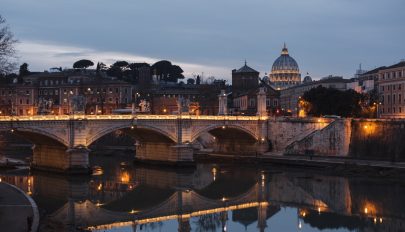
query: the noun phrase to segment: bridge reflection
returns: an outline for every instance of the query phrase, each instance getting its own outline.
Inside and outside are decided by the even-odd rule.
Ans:
[[[256,224],[257,229],[262,231],[268,226],[269,219],[280,213],[280,209],[288,207],[296,209],[296,217],[290,219],[297,223],[298,228],[305,224],[322,229],[344,228],[365,230],[375,228],[382,230],[399,231],[405,224],[404,202],[402,198],[405,192],[403,183],[393,180],[366,180],[359,178],[352,178],[290,172],[277,172],[273,169],[260,171],[247,168],[241,170],[231,167],[210,164],[200,165],[195,169],[181,172],[145,167],[139,167],[115,162],[115,168],[105,168],[102,175],[85,178],[76,178],[61,176],[51,176],[41,173],[30,175],[1,175],[1,180],[14,184],[33,196],[46,216],[43,220],[42,230],[75,231],[76,229],[107,230],[123,227],[128,227],[135,231],[143,227],[172,220],[177,221],[178,231],[190,231],[192,226],[190,222],[194,217],[201,228],[218,228],[224,230],[229,223],[235,221],[247,225]],[[232,218],[228,217],[232,211]]]

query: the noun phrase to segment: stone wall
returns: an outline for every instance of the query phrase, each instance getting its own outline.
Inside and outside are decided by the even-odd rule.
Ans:
[[[338,119],[321,130],[315,130],[303,138],[297,140],[286,147],[284,154],[301,154],[299,155],[309,154],[333,156],[347,156],[362,159],[376,160],[397,161],[405,161],[405,120],[386,120],[364,119]]]
[[[319,130],[329,125],[329,123],[332,121],[328,119],[310,118],[305,119],[289,118],[282,118],[278,119],[272,119],[268,121],[268,136],[270,144],[270,151],[276,153],[283,153],[287,146],[298,140],[300,140],[317,130]]]
[[[350,156],[358,158],[376,159],[380,160],[399,161],[405,161],[405,120],[353,120],[352,125],[352,137],[350,145]]]
[[[347,156],[349,153],[349,149],[351,134],[351,119],[337,119],[331,123],[327,126],[319,130],[314,131],[302,139],[294,142],[287,146],[284,154],[314,154],[318,155],[339,156]]]

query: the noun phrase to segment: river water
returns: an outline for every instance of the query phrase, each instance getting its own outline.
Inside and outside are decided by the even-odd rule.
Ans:
[[[15,185],[31,195],[39,207],[41,216],[40,231],[79,231],[83,230],[98,231],[402,231],[405,227],[405,181],[389,178],[381,178],[362,176],[351,177],[328,175],[313,171],[295,170],[277,167],[262,168],[242,165],[204,163],[190,169],[172,169],[132,164],[132,155],[121,153],[108,156],[90,155],[91,164],[95,171],[95,175],[76,177],[25,171],[4,171],[0,173],[1,180]]]

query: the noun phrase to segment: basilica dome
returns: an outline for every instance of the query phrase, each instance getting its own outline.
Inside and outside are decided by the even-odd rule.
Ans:
[[[277,89],[283,89],[291,87],[297,85],[301,83],[301,76],[298,65],[294,58],[291,57],[285,44],[284,45],[281,54],[274,62],[271,70],[270,77],[270,81],[273,87]]]
[[[293,57],[289,56],[288,50],[284,45],[284,47],[281,54],[274,62],[271,70],[274,71],[281,71],[286,70],[299,71],[299,68],[297,63]]]

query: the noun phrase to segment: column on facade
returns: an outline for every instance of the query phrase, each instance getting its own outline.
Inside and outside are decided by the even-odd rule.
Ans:
[[[219,101],[219,106],[218,115],[227,115],[227,96],[225,90],[221,90],[219,97],[218,95]]]
[[[266,93],[263,87],[260,87],[257,96],[257,115],[260,116],[265,116],[267,115],[266,104]]]

